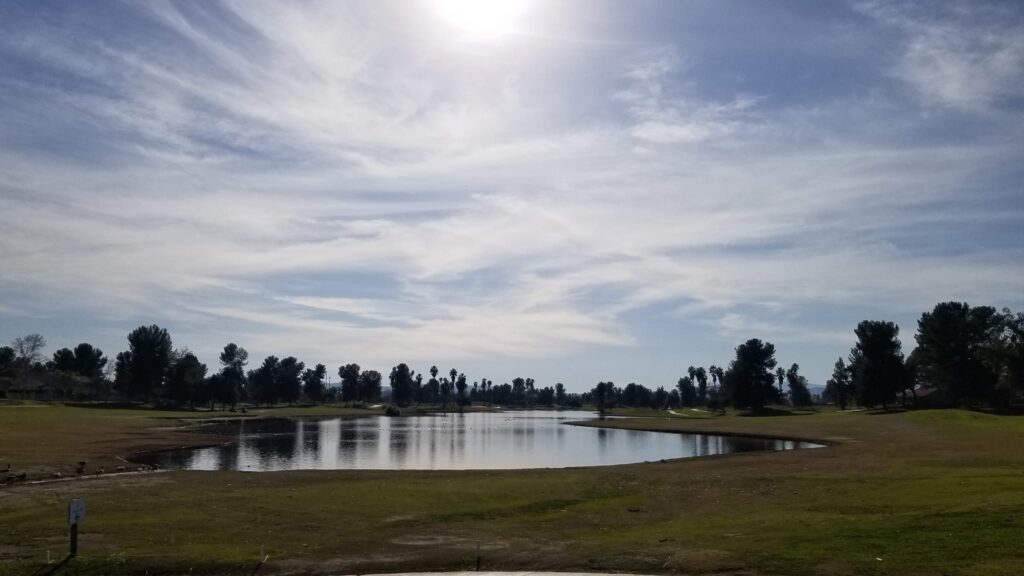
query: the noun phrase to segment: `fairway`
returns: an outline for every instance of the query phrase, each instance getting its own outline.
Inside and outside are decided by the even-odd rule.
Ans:
[[[826,412],[784,416],[692,418],[666,416],[604,421],[599,425],[654,430],[715,431],[827,440],[830,448],[778,453],[754,453],[599,468],[503,471],[364,472],[328,471],[257,473],[213,472],[168,472],[98,477],[0,488],[0,574],[46,573],[47,552],[56,564],[66,552],[66,504],[74,496],[88,501],[79,557],[58,567],[53,573],[250,574],[263,556],[270,555],[258,573],[356,573],[475,569],[478,546],[482,570],[618,571],[643,573],[810,574],[1008,574],[1024,572],[1024,556],[1019,548],[1024,529],[1024,420],[954,410],[904,413]],[[96,460],[114,462],[121,450],[193,441],[212,439],[174,429],[182,414],[58,407],[0,408],[0,465],[36,452],[36,471],[61,469],[74,450],[86,451]],[[285,414],[313,414],[315,409],[293,409]],[[344,414],[344,409],[316,409],[317,413]]]

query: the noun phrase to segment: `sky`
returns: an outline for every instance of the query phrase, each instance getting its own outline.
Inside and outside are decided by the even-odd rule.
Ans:
[[[54,2],[0,2],[0,343],[31,332],[45,335],[49,353],[87,340],[112,356],[127,348],[126,334],[138,325],[158,324],[215,370],[220,348],[233,341],[249,350],[252,365],[271,354],[326,364],[336,383],[338,364],[352,362],[387,373],[400,361],[424,373],[432,364],[501,383],[520,375],[580,392],[603,380],[671,387],[689,366],[727,365],[737,345],[752,337],[775,343],[780,366],[797,363],[812,383],[824,384],[836,359],[848,355],[859,320],[895,320],[908,353],[920,314],[947,299],[1024,310],[1024,3],[936,2],[415,0],[347,2]]]

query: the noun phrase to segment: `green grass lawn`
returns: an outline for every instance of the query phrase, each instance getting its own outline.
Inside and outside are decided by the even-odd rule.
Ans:
[[[80,557],[52,573],[251,574],[263,549],[271,557],[258,573],[362,573],[411,570],[474,569],[479,543],[483,570],[564,570],[699,574],[930,574],[987,575],[1024,574],[1024,419],[957,411],[879,414],[825,411],[788,416],[660,417],[606,420],[600,425],[674,431],[754,433],[829,441],[829,448],[779,453],[756,453],[611,467],[556,470],[424,472],[281,472],[277,473],[175,472],[93,478],[0,488],[0,574],[44,574],[47,549],[58,560],[66,549],[65,508],[69,497],[83,496],[88,504]],[[36,465],[45,468],[45,454],[66,455],[62,444],[80,430],[105,440],[97,446],[78,438],[70,443],[96,451],[123,449],[137,439],[155,444],[162,435],[187,435],[169,428],[182,415],[45,406],[33,417],[11,416],[12,408],[0,408],[0,463],[28,440],[43,450]]]

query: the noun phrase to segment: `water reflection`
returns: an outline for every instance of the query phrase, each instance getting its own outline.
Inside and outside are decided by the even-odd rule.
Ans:
[[[139,460],[173,469],[262,471],[309,469],[499,469],[563,467],[606,465],[762,450],[787,450],[816,447],[821,445],[785,440],[701,434],[681,434],[565,426],[566,421],[590,419],[595,415],[587,412],[541,412],[451,414],[392,418],[380,417],[249,421],[237,424],[237,442],[225,446],[150,454]]]

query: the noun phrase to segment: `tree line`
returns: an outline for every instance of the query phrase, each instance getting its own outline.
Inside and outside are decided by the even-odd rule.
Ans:
[[[46,340],[38,333],[20,337],[0,349],[0,391],[10,394],[26,382],[50,389],[63,398],[108,399],[114,396],[130,401],[188,406],[233,407],[240,403],[258,405],[331,402],[358,403],[380,402],[387,394],[395,405],[436,404],[461,408],[475,402],[520,407],[579,407],[590,404],[601,410],[614,406],[664,408],[691,407],[754,409],[778,403],[804,408],[816,402],[797,363],[786,369],[777,365],[774,345],[755,338],[740,344],[728,366],[689,367],[672,388],[649,388],[633,382],[621,388],[610,382],[601,382],[584,394],[567,393],[563,384],[539,387],[532,378],[519,377],[499,385],[486,378],[469,383],[466,375],[453,368],[444,374],[434,365],[423,375],[402,362],[390,370],[386,391],[381,373],[350,363],[338,366],[339,386],[326,386],[327,369],[322,363],[309,367],[295,357],[269,356],[250,370],[248,351],[234,343],[226,344],[219,356],[219,367],[214,373],[187,348],[175,349],[168,330],[152,325],[138,327],[127,335],[128,349],[117,354],[112,365],[102,351],[88,343],[58,350],[47,360],[42,355]],[[841,407],[912,406],[926,394],[931,405],[1008,408],[1020,403],[1024,392],[1024,314],[958,302],[943,302],[918,320],[914,349],[905,357],[896,323],[866,319],[853,330],[856,341],[846,359],[838,358],[821,400]]]
[[[905,356],[896,323],[888,321],[864,320],[853,330],[856,341],[845,360],[840,356],[819,400],[845,409],[855,405],[864,407],[917,406],[924,395],[929,397],[929,407],[988,407],[1001,410],[1024,407],[1024,313],[1014,313],[1005,308],[1000,312],[989,306],[974,307],[962,302],[942,302],[918,319],[914,350]],[[805,377],[800,374],[798,363],[786,369],[777,365],[774,345],[755,338],[740,344],[728,366],[690,367],[673,390],[651,389],[632,383],[620,389],[611,382],[599,382],[584,398],[601,410],[615,406],[664,408],[702,406],[713,408],[757,409],[778,403],[802,408],[815,404]]]
[[[361,404],[382,401],[387,394],[390,401],[399,406],[424,403],[461,408],[476,402],[523,407],[542,406],[582,406],[580,396],[566,393],[564,384],[537,388],[533,379],[519,377],[499,386],[487,378],[469,384],[466,375],[453,368],[445,375],[434,365],[428,371],[429,378],[417,373],[404,363],[393,367],[388,377],[388,389],[383,389],[383,375],[375,370],[365,370],[355,363],[342,364],[338,369],[338,386],[329,387],[326,382],[327,369],[322,363],[309,368],[295,357],[268,356],[257,366],[249,369],[249,352],[235,343],[226,344],[219,356],[219,369],[214,373],[189,350],[175,348],[167,330],[156,325],[138,327],[127,335],[128,349],[117,354],[112,365],[101,350],[87,343],[59,350],[48,360],[44,360],[45,339],[37,334],[16,338],[10,346],[0,347],[0,391],[19,391],[19,383],[56,390],[61,398],[108,400],[114,397],[127,401],[172,405],[182,407],[256,405],[334,402]]]

